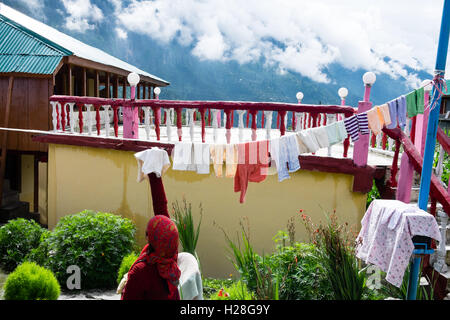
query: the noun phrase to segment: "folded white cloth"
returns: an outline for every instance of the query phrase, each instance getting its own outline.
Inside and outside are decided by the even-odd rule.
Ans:
[[[155,147],[134,154],[135,157],[138,163],[138,174],[137,181],[140,182],[150,173],[155,173],[157,177],[161,177],[161,175],[170,167],[170,162],[168,154],[166,150]]]
[[[203,300],[203,289],[201,275],[198,263],[196,259],[192,254],[186,252],[182,252],[178,254],[178,259],[177,263],[179,268],[181,272],[178,288],[180,292],[180,297],[184,300]]]

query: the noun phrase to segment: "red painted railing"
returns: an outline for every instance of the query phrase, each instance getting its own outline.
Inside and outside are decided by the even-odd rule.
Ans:
[[[327,124],[327,115],[335,115],[342,114],[346,117],[352,116],[357,110],[349,106],[331,105],[313,105],[266,102],[242,102],[220,101],[179,101],[151,99],[147,100],[132,100],[69,96],[52,96],[49,101],[56,110],[57,124],[55,131],[66,130],[65,122],[60,127],[60,110],[67,110],[68,106],[78,107],[78,132],[83,134],[83,124],[87,123],[88,128],[94,125],[93,119],[97,130],[97,136],[100,136],[101,125],[100,120],[101,107],[105,113],[110,107],[113,112],[114,137],[119,137],[119,108],[138,108],[138,122],[143,120],[147,133],[147,140],[150,121],[145,118],[150,116],[150,111],[152,111],[154,118],[153,123],[157,141],[160,141],[160,132],[161,122],[158,118],[161,109],[174,109],[176,118],[174,125],[177,129],[178,140],[182,141],[182,109],[196,109],[192,119],[199,115],[201,119],[201,139],[205,142],[206,126],[222,127],[212,115],[212,111],[222,112],[227,116],[225,125],[227,142],[230,142],[231,129],[234,123],[234,111],[243,110],[247,115],[247,121],[239,121],[238,128],[252,128],[252,140],[256,140],[256,129],[272,130],[272,125],[268,123],[269,119],[265,116],[265,112],[277,112],[279,130],[281,135],[286,134],[286,118],[289,112],[293,119],[301,119],[298,124],[293,120],[291,129],[298,131],[309,127],[315,127]],[[348,153],[349,139],[344,142],[344,158]],[[76,132],[68,120],[67,125],[72,133]],[[167,121],[164,112],[165,126],[171,126],[171,121]],[[90,115],[92,105],[96,117]],[[73,117],[69,111],[66,116]],[[84,118],[84,111],[89,119]],[[257,118],[261,119],[258,125]],[[250,126],[250,115],[252,120]]]

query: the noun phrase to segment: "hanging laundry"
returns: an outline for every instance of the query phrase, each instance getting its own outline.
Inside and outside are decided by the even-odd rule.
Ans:
[[[311,129],[311,134],[316,140],[320,148],[326,148],[330,146],[330,143],[329,143],[327,131],[324,126],[320,126],[322,127],[316,127]]]
[[[235,176],[237,168],[238,162],[238,145],[234,144],[227,144],[225,150],[225,157],[226,169],[225,176],[228,178],[232,178]]]
[[[368,122],[367,113],[360,113],[344,120],[345,127],[348,133],[351,137],[353,142],[355,142],[359,140],[359,134],[360,134],[364,135],[369,134]]]
[[[223,164],[224,160],[224,156],[225,148],[224,144],[215,144],[210,146],[210,152],[216,177],[222,177]]]
[[[240,203],[244,203],[248,186],[248,182],[261,182],[266,179],[269,160],[268,157],[268,141],[262,141],[256,142],[250,142],[238,145],[238,163],[236,173],[234,180],[234,192],[240,192]],[[257,156],[256,163],[251,164],[251,158],[254,157],[255,151],[250,149],[256,149],[256,154]]]
[[[311,129],[306,129],[308,130],[303,130],[296,133],[296,135],[298,146],[301,146],[302,144],[307,147],[308,151],[306,152],[311,153],[315,153],[320,147],[317,142],[317,140],[313,137],[311,133]],[[300,148],[299,151],[300,153]]]
[[[393,129],[397,127],[397,124],[402,130],[405,128],[406,124],[406,100],[405,96],[402,96],[398,98],[389,102],[388,103],[389,112],[391,121],[391,124],[386,127],[389,129]]]
[[[168,154],[166,150],[156,147],[148,149],[134,154],[134,155],[138,163],[138,174],[137,181],[140,182],[150,173],[155,173],[157,177],[161,177],[161,176],[170,166],[170,162]]]
[[[210,172],[210,145],[207,143],[195,143],[193,144],[194,148],[194,163],[196,167],[196,170],[198,174],[209,174]]]
[[[328,137],[328,141],[330,145],[331,145],[344,141],[348,136],[348,134],[345,128],[345,126],[344,121],[338,121],[326,126],[325,127]]]
[[[400,287],[406,269],[414,249],[414,245],[411,238],[416,235],[431,237],[439,242],[441,239],[439,228],[435,219],[432,215],[412,204],[406,204],[397,200],[374,200],[369,207],[361,222],[361,230],[357,238],[360,244],[357,248],[355,255],[366,263],[373,264],[381,268],[382,271],[386,272],[386,280],[395,286]]]
[[[407,114],[410,119],[420,113],[423,114],[424,110],[424,88],[419,88],[421,89],[415,90],[407,95],[406,96]]]
[[[176,142],[173,151],[173,163],[172,170],[191,171],[195,171],[196,169],[194,162],[193,164],[194,157],[193,150],[193,146],[192,142]]]
[[[300,164],[298,158],[299,152],[297,140],[296,135],[292,134],[293,135],[284,135],[278,139],[274,139],[271,141],[270,150],[271,157],[275,160],[275,164],[277,169],[279,182],[284,180],[290,178],[289,172],[294,172],[300,169]]]
[[[389,114],[389,109],[387,104],[382,105],[384,106],[376,106],[367,112],[369,127],[374,134],[377,135],[381,132],[382,128],[386,125],[389,125],[391,122]]]
[[[140,182],[144,180],[144,176],[147,175],[149,180],[152,198],[153,211],[155,215],[162,215],[170,217],[167,206],[167,200],[161,176],[163,175],[170,165],[169,157],[166,150],[155,147],[134,154],[134,155],[138,162],[138,177],[137,181]]]

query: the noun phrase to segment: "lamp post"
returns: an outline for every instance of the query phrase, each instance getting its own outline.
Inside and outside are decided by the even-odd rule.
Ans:
[[[302,113],[298,112],[295,112],[293,115],[293,120],[292,127],[293,131],[300,131],[302,128],[303,130],[302,123]],[[299,105],[301,103],[304,96],[304,95],[301,91],[297,92],[296,97]],[[295,121],[294,119],[295,117]]]
[[[370,136],[369,134],[363,135],[359,134],[359,138],[354,144],[353,157],[353,161],[356,166],[361,167],[365,167],[367,164],[368,152]],[[372,103],[369,101],[370,97],[370,93],[372,85],[376,82],[376,75],[372,72],[366,72],[362,78],[365,86],[364,99],[363,101],[359,101],[357,113],[363,113],[371,109]]]
[[[346,102],[345,98],[348,96],[348,89],[344,87],[342,87],[338,90],[338,94],[341,100],[341,106],[345,106],[345,102]],[[341,120],[341,117],[338,113],[336,118],[338,121]]]
[[[133,106],[129,105],[128,107],[123,107],[123,137],[127,138],[138,139],[138,130],[139,120],[138,109]],[[136,87],[140,80],[139,74],[132,72],[126,77],[130,85],[130,97],[133,102],[136,98]]]
[[[369,102],[371,89],[372,85],[375,83],[376,79],[376,75],[372,72],[366,72],[363,76],[363,81],[365,85],[364,100],[364,102]]]
[[[159,100],[159,96],[161,92],[161,89],[159,87],[155,87],[153,91],[155,96],[155,100]],[[158,106],[156,113],[157,114],[155,118],[155,123],[159,118],[159,124],[161,124],[161,110]]]

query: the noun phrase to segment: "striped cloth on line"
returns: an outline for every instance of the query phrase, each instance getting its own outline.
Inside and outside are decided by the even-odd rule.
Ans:
[[[344,122],[347,133],[351,136],[352,142],[355,142],[359,140],[359,133],[364,134],[369,134],[368,121],[367,114],[365,113],[361,113],[345,119]]]

